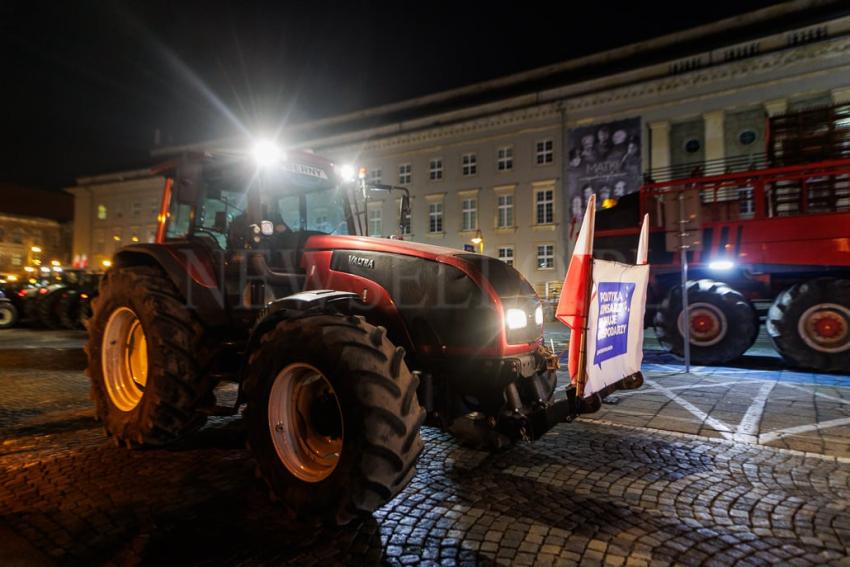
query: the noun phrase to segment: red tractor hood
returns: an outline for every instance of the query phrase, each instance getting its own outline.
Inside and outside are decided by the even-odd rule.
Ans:
[[[434,261],[441,261],[452,264],[457,264],[455,256],[470,253],[465,251],[439,246],[385,238],[337,235],[316,235],[308,238],[304,248],[305,251],[346,250],[372,251],[405,255],[418,257]]]

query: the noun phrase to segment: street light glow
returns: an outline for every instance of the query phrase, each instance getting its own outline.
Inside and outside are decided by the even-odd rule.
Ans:
[[[36,253],[41,253],[42,251],[42,249],[40,247],[36,246],[32,246],[31,248],[31,252]]]

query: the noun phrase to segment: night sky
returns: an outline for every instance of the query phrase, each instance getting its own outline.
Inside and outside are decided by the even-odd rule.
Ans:
[[[157,128],[163,144],[192,142],[240,132],[266,132],[285,120],[293,123],[435,92],[587,54],[766,6],[776,2],[740,0],[682,3],[681,9],[670,9],[666,3],[595,1],[558,3],[569,10],[556,10],[544,3],[374,2],[353,1],[340,3],[277,1],[258,2],[116,1],[0,1],[0,42],[3,79],[0,83],[3,146],[0,155],[0,181],[55,189],[73,183],[73,177],[147,165]]]

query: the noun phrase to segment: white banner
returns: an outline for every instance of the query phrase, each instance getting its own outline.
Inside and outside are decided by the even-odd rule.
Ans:
[[[649,275],[649,264],[631,265],[608,261],[593,260],[591,297],[589,302],[586,361],[587,381],[584,391],[586,397],[640,370],[643,356],[643,336],[647,286]]]

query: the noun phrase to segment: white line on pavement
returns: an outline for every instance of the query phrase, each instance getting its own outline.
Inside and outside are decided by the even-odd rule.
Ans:
[[[850,417],[846,418],[841,418],[812,424],[793,427],[771,431],[759,436],[758,440],[760,444],[765,444],[786,437],[801,433],[846,425],[850,425]]]
[[[850,399],[841,398],[839,397],[833,396],[812,390],[810,390],[800,386],[792,384],[782,383],[783,386],[802,391],[809,393],[811,393],[816,396],[833,401],[844,404],[850,404]]]
[[[719,432],[725,439],[733,439],[733,434],[731,428],[726,424],[719,420],[710,416],[691,403],[664,387],[660,386],[657,382],[647,379],[646,383],[665,394],[670,400],[675,402],[696,417],[700,422],[708,425]]]
[[[759,427],[766,403],[770,394],[775,386],[776,382],[763,383],[751,404],[742,418],[737,428],[734,439],[738,441],[750,442],[755,442],[758,438]]]
[[[698,388],[707,388],[725,386],[741,385],[743,383],[739,380],[737,381],[731,381],[715,383],[708,383],[689,385],[667,387],[667,390],[673,391],[678,390],[690,390]],[[627,396],[648,393],[658,392],[660,390],[638,388],[640,389],[629,391],[618,391],[614,394],[617,396]],[[751,380],[743,384],[759,383],[763,381]]]

